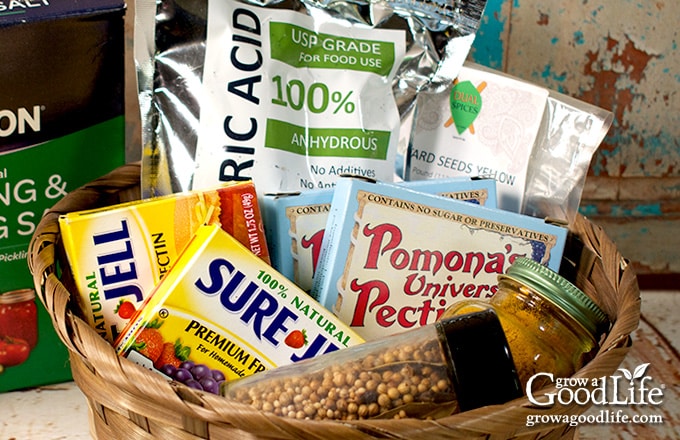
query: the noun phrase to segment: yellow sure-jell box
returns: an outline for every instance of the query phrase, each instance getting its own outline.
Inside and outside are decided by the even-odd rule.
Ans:
[[[197,229],[204,224],[217,224],[266,262],[270,262],[255,187],[251,181],[235,183],[200,191],[190,191],[96,209],[70,213],[60,217],[59,222],[65,250],[77,293],[76,299],[86,321],[103,337],[112,344],[137,309],[163,276],[168,272]]]
[[[118,353],[137,363],[198,388],[200,379],[215,370],[228,380],[244,377],[260,371],[295,362],[364,342],[362,338],[292,282],[258,258],[232,237],[216,226],[202,226],[170,271],[158,285],[115,343]],[[212,391],[216,376],[210,376],[204,390]]]

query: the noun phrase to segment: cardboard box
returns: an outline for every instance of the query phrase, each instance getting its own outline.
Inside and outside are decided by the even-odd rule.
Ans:
[[[458,200],[472,203],[490,208],[497,208],[497,185],[494,179],[464,177],[455,177],[451,178],[443,178],[407,181],[399,182],[399,185],[413,190],[441,196]]]
[[[333,189],[320,189],[301,192],[278,194],[265,194],[261,199],[263,217],[272,266],[306,292],[311,290],[313,277],[316,267],[333,193]]]
[[[446,308],[462,298],[491,298],[497,288],[497,276],[505,271],[517,256],[529,257],[558,271],[567,235],[567,229],[547,223],[540,219],[448,198],[426,194],[392,184],[367,182],[359,179],[340,178],[335,188],[311,294],[367,340],[434,322]]]
[[[118,353],[148,368],[185,383],[188,377],[173,377],[184,361],[189,361],[205,370],[219,370],[228,381],[365,342],[331,313],[216,225],[209,225],[200,228],[168,274],[159,283],[115,343]],[[153,347],[168,346],[164,354]],[[216,393],[213,382],[207,390]]]
[[[250,180],[202,191],[190,191],[126,203],[104,208],[70,213],[61,216],[59,222],[70,270],[78,295],[74,295],[85,320],[103,337],[112,343],[131,318],[131,312],[141,306],[145,298],[168,272],[200,226],[204,224],[217,224],[267,263],[269,258],[255,187]]]
[[[124,116],[125,38],[124,26],[125,2],[118,0],[63,0],[58,2],[36,1],[0,2],[0,145],[0,297],[5,304],[23,295],[15,292],[33,289],[33,281],[26,262],[28,243],[43,213],[67,193],[123,164],[125,160],[125,120]],[[67,350],[55,333],[49,315],[34,296],[20,308],[29,318],[20,320],[26,328],[37,329],[37,342],[23,362],[5,367],[0,376],[0,391],[5,391],[71,380]],[[17,317],[20,313],[15,306],[4,304],[5,309],[14,309]]]
[[[305,291],[310,292],[331,204],[333,188],[277,194],[266,194],[261,198],[263,215],[272,266]],[[492,179],[477,179],[462,177],[455,178],[400,182],[399,185],[430,194],[434,194],[491,207],[496,207],[496,182]]]

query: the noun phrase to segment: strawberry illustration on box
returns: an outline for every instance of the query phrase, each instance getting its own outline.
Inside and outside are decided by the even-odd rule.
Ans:
[[[115,344],[118,353],[145,367],[191,386],[213,392],[215,374],[223,376],[221,380],[231,380],[361,343],[363,339],[330,312],[217,225],[201,226],[173,267],[150,294],[122,332]],[[211,377],[207,386],[200,381],[205,376]]]

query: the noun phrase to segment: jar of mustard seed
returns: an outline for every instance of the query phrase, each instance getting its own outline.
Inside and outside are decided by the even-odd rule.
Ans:
[[[492,404],[501,404],[524,395],[500,321],[492,309],[441,320],[435,323],[332,352],[296,363],[261,372],[223,385],[222,394],[236,401],[249,404],[260,410],[280,416],[307,419],[356,420],[374,418],[435,418]]]
[[[555,378],[571,376],[594,357],[599,346],[600,336],[608,329],[609,323],[607,316],[588,296],[566,279],[547,267],[528,258],[517,258],[506,272],[498,277],[498,290],[492,298],[486,302],[472,299],[456,303],[445,311],[442,318],[490,309],[495,310],[504,330],[524,389],[532,376],[538,373],[552,373]],[[530,384],[533,391],[547,385],[548,378],[541,374]]]

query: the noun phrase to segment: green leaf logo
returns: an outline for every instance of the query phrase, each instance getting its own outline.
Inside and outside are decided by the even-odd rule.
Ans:
[[[478,89],[469,81],[456,82],[450,93],[450,107],[452,119],[459,135],[472,126],[480,111],[482,106],[482,98]]]

